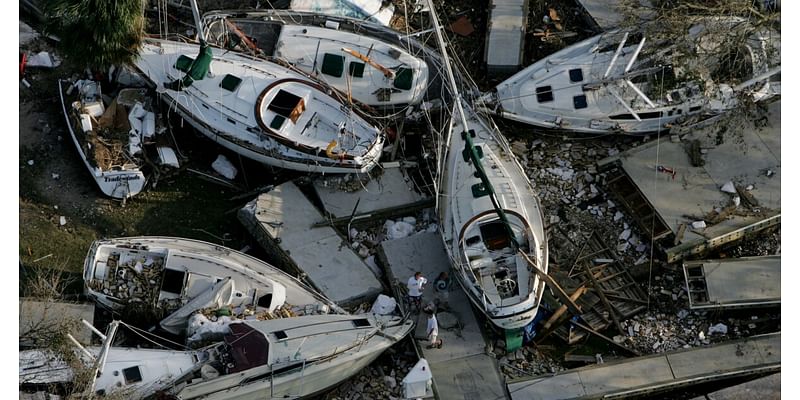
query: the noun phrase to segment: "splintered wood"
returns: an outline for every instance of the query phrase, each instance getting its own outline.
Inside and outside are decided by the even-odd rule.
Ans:
[[[568,266],[572,268],[551,269],[550,275],[570,296],[573,301],[583,310],[579,317],[587,327],[596,332],[606,329],[613,324],[620,330],[619,321],[629,318],[645,309],[646,301],[646,294],[635,282],[625,266],[621,264],[615,252],[603,245],[597,234],[592,233],[579,249],[572,262],[565,260],[556,260],[555,265]],[[553,333],[569,344],[573,344],[586,337],[588,329],[580,329],[579,324],[565,323],[575,315],[562,305],[544,325],[545,329],[539,340]]]

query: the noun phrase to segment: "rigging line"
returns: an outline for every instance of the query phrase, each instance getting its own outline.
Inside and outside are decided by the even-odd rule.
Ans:
[[[650,311],[650,304],[652,285],[653,255],[654,257],[654,245],[655,241],[654,236],[654,227],[656,218],[654,214],[651,220],[651,231],[650,235],[651,239],[650,248],[651,246],[650,253],[649,273],[648,282],[648,289],[647,310]],[[656,147],[656,164],[654,170],[653,191],[656,198],[658,196],[657,187],[659,170],[658,169],[660,153],[660,143],[661,129],[657,130]],[[664,69],[662,66],[661,87],[661,95],[663,98],[664,84]],[[660,114],[659,119],[659,128],[661,128],[661,123],[662,117]]]

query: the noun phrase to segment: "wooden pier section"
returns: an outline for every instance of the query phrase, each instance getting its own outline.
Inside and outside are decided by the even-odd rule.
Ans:
[[[512,399],[539,400],[583,399],[611,399],[663,393],[701,383],[724,379],[757,375],[780,371],[781,357],[781,333],[774,333],[710,346],[641,357],[562,372],[550,377],[539,377],[516,380],[507,384]]]

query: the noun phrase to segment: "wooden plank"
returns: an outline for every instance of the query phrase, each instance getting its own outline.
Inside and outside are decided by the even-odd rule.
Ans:
[[[524,252],[520,251],[518,253],[527,261],[530,267],[529,270],[531,270],[544,280],[547,285],[553,289],[557,296],[574,314],[578,315],[582,313],[580,306],[576,304],[564,290],[548,274],[541,271],[531,259]]]
[[[636,350],[615,342],[615,341],[608,337],[585,325],[577,321],[573,321],[572,323],[577,326],[603,339],[617,347],[618,347],[628,352],[637,356],[641,356],[641,354]]]

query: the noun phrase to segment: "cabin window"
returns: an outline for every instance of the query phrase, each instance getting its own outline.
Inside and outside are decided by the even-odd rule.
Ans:
[[[336,77],[341,77],[343,73],[344,67],[344,62],[345,58],[344,56],[327,53],[324,54],[323,61],[321,71],[324,74]]]
[[[701,106],[694,106],[689,109],[689,112],[695,112],[700,110],[701,108]]]
[[[186,276],[186,271],[181,271],[169,269],[164,270],[162,285],[161,286],[161,291],[181,295],[183,290],[184,283]]]
[[[640,119],[652,119],[661,117],[662,112],[646,112],[644,113],[639,113],[638,115]],[[633,120],[636,118],[631,114],[619,114],[608,117],[611,119],[614,120]]]
[[[476,183],[471,186],[471,191],[474,198],[478,198],[489,195],[490,191],[488,187],[487,187],[482,183]]]
[[[258,298],[257,305],[260,307],[269,308],[272,302],[272,297],[273,297],[272,293],[269,293]]]
[[[280,115],[290,119],[295,123],[305,109],[304,100],[300,97],[281,89],[276,95],[269,105],[268,109]]]
[[[355,62],[350,62],[349,65],[349,75],[353,77],[359,78],[363,77],[365,68],[365,63]]]
[[[510,239],[507,231],[503,223],[499,221],[496,221],[480,225],[480,230],[483,241],[489,250],[499,250],[510,246]]]
[[[275,331],[273,333],[278,340],[282,340],[288,338],[288,335],[284,332],[286,331]]]
[[[234,92],[242,82],[242,79],[233,75],[227,74],[221,81],[219,86],[231,92]]]
[[[570,69],[569,72],[570,82],[574,83],[583,81],[583,76],[582,69]]]
[[[537,87],[536,90],[537,101],[540,103],[553,101],[554,99],[552,92],[551,86],[543,86],[541,87]]]
[[[143,381],[142,378],[141,372],[138,366],[127,368],[122,370],[126,385],[127,384],[131,384]]]
[[[481,240],[480,236],[473,236],[466,239],[466,245],[469,246],[473,246],[481,242]]]
[[[282,126],[284,123],[286,119],[287,118],[281,115],[275,115],[270,124],[270,128],[272,129],[279,130]]]
[[[188,72],[192,65],[194,61],[194,59],[185,55],[180,55],[176,62],[174,66],[177,70],[184,72]]]
[[[587,108],[587,100],[585,95],[579,95],[573,97],[573,102],[575,110],[576,109],[582,109]]]
[[[367,319],[356,319],[352,321],[354,326],[355,327],[359,328],[360,327],[370,327],[371,325]]]
[[[668,116],[672,116],[674,114],[674,110],[669,110],[668,112]]]
[[[394,87],[403,90],[409,90],[412,88],[413,76],[413,70],[408,68],[399,68],[395,74],[395,78],[393,84]]]

